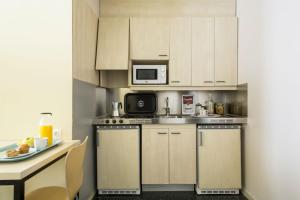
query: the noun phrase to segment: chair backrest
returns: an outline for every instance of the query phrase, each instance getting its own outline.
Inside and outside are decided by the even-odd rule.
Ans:
[[[66,157],[66,188],[68,192],[69,199],[74,199],[77,193],[78,193],[83,181],[83,166],[86,148],[88,137],[86,137],[84,141],[79,145],[70,149]]]

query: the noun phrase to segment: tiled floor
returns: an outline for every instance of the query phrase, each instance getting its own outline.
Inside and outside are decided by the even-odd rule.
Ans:
[[[94,198],[94,200],[247,200],[247,198],[242,195],[196,195],[196,193],[192,192],[143,192],[143,194],[139,196],[103,196],[105,195],[99,196]]]

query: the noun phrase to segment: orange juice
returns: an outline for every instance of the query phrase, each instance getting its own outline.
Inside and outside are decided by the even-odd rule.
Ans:
[[[53,141],[52,133],[52,129],[53,129],[52,125],[43,125],[41,126],[40,127],[40,135],[41,139],[43,137],[48,138],[48,146],[51,146]]]

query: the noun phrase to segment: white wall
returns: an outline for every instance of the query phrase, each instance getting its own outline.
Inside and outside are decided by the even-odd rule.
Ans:
[[[295,0],[253,0],[245,1],[239,0],[237,4],[238,17],[240,18],[239,37],[239,83],[248,82],[248,103],[249,123],[245,135],[245,191],[252,195],[256,200],[267,200],[300,199],[300,158],[299,160],[300,150],[299,145],[300,139],[299,112],[297,106],[300,101],[300,95],[299,91],[300,81],[299,77],[300,69],[300,28],[299,24],[300,14],[299,10],[300,6],[300,2]]]
[[[7,0],[5,1],[0,1],[0,140],[13,140],[22,138],[33,135],[38,134],[38,121],[40,112],[52,112],[54,115],[54,126],[62,128],[63,138],[72,138],[72,0],[25,0]],[[26,182],[26,193],[38,187],[49,185],[64,185],[64,176],[60,174],[64,172],[64,162],[60,161],[55,164],[43,172]],[[0,187],[0,199],[13,199],[12,194],[11,187]]]
[[[54,115],[56,127],[61,127],[65,138],[71,138],[72,134],[72,0],[54,0],[50,1],[46,0],[11,0],[0,2],[0,95],[0,140],[14,139],[18,139],[36,134],[38,134],[38,126],[39,114],[42,112],[52,112]]]

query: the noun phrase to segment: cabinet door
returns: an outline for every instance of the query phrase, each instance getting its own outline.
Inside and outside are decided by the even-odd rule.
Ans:
[[[199,161],[198,185],[199,189],[230,189],[241,188],[241,148],[240,133],[240,129],[204,129],[199,131],[198,139],[201,140],[202,137],[202,142],[198,141],[198,163]]]
[[[133,60],[169,60],[169,36],[170,32],[169,27],[169,20],[164,18],[130,18],[130,58]]]
[[[98,17],[90,7],[86,1],[78,0],[73,0],[73,16],[72,24],[73,22],[72,30],[72,61],[73,69],[72,67],[73,78],[90,83],[97,85],[99,84],[99,73],[96,71],[95,66],[96,52],[98,25]]]
[[[177,126],[170,128],[169,135],[169,149],[170,171],[170,184],[196,184],[196,126]]]
[[[237,85],[237,18],[227,17],[225,18],[215,18],[215,86],[233,86]]]
[[[168,184],[169,180],[168,147],[168,129],[152,129],[143,128],[142,133],[142,184]]]
[[[97,63],[96,68],[99,70],[128,70],[129,45],[129,18],[100,18],[99,21],[98,44],[97,59]]]
[[[214,86],[214,18],[205,18],[193,18],[192,21],[192,86]]]
[[[170,31],[170,50],[169,73],[169,85],[174,86],[191,86],[191,18],[176,18],[171,20]]]
[[[98,131],[99,137],[97,151],[98,159],[97,157],[98,179],[97,177],[98,185],[98,189],[135,189],[139,188],[140,183],[139,168],[140,154],[139,156],[139,129],[127,129],[125,130],[101,130],[100,133]]]

